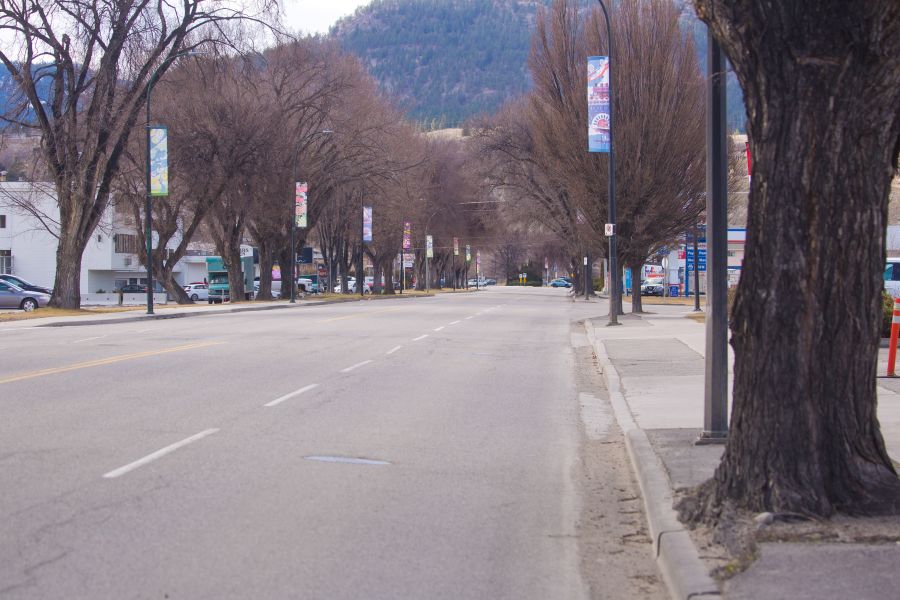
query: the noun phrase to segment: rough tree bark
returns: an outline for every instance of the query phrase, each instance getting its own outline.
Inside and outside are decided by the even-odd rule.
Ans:
[[[875,0],[850,4],[837,0],[811,2],[743,0],[695,0],[699,16],[709,24],[731,61],[744,90],[754,164],[745,255],[732,324],[735,365],[733,420],[724,457],[713,479],[701,486],[694,501],[682,506],[684,516],[715,521],[725,503],[754,511],[790,512],[811,515],[897,513],[900,508],[900,482],[886,452],[876,414],[876,370],[888,194],[900,144],[900,8],[898,0]]]
[[[632,288],[632,308],[631,312],[634,314],[639,314],[644,312],[642,308],[641,281],[641,265],[636,266],[632,265],[627,265],[631,272]]]

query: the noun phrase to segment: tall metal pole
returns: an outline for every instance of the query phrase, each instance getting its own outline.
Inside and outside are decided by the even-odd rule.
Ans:
[[[291,268],[290,269],[290,303],[296,303],[296,254],[295,241],[296,219],[296,186],[297,182],[296,163],[299,156],[299,151],[295,151],[294,160],[292,164],[292,173],[291,186],[292,190],[291,207],[290,253]]]
[[[613,52],[613,41],[609,14],[603,0],[598,0],[605,19],[607,32],[610,87],[609,101],[610,105],[609,125],[610,135],[609,166],[609,184],[608,188],[609,204],[609,222],[614,227],[609,239],[609,268],[611,276],[609,320],[607,326],[619,325],[618,318],[618,313],[620,301],[620,275],[617,268],[616,241],[616,228],[615,179],[614,143],[614,96],[613,75],[614,71]]]
[[[153,302],[153,268],[152,245],[152,215],[151,192],[151,94],[154,81],[159,71],[170,60],[167,60],[153,73],[148,81],[146,97],[146,178],[145,201],[145,232],[147,276],[147,315],[154,315]]]
[[[725,58],[722,50],[709,29],[707,33],[708,47],[707,174],[707,297],[704,429],[698,441],[702,443],[723,442],[727,436],[727,370],[728,364],[727,341],[728,332],[727,313],[727,190],[726,79]]]
[[[145,218],[146,255],[147,271],[147,314],[154,314],[153,305],[153,269],[152,246],[152,219],[151,186],[151,140],[150,136],[151,126],[151,98],[153,86],[160,73],[172,62],[178,58],[199,55],[194,51],[183,51],[170,56],[163,61],[152,74],[148,80],[146,95],[146,147]]]

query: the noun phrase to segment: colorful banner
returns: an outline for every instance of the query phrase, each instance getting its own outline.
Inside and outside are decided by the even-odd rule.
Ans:
[[[426,235],[426,258],[434,258],[433,247],[433,237],[430,235]]]
[[[611,138],[610,83],[609,58],[601,56],[589,57],[587,72],[588,76],[587,87],[589,152],[610,152]]]
[[[471,260],[471,246],[467,244],[465,248],[465,258],[466,262],[470,262]]]
[[[373,208],[364,206],[363,209],[363,242],[371,242],[373,239]]]
[[[453,248],[454,256],[459,256],[459,242],[458,238],[454,237],[453,240]]]
[[[169,192],[168,175],[167,132],[167,127],[150,127],[148,130],[148,144],[150,168],[150,196],[167,196]]]
[[[295,187],[295,223],[297,228],[307,228],[307,211],[308,189],[308,184],[305,182],[296,182]]]
[[[411,249],[411,222],[406,221],[408,222],[404,222],[403,239],[402,247],[405,251]]]

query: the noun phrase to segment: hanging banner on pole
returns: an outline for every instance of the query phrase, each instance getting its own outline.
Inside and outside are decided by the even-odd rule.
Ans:
[[[454,237],[453,240],[453,248],[454,256],[459,256],[459,242],[458,238]]]
[[[471,247],[468,243],[465,248],[465,258],[466,262],[470,262],[471,260]]]
[[[433,249],[433,237],[430,235],[426,235],[426,258],[434,258]]]
[[[295,187],[295,223],[297,228],[307,228],[307,212],[308,184],[305,182],[296,182]]]
[[[411,249],[411,222],[406,221],[408,222],[404,222],[403,238],[403,242],[402,247],[405,251]]]
[[[587,82],[588,117],[589,152],[610,152],[611,138],[610,82],[609,59],[604,56],[588,57]]]
[[[370,206],[363,206],[363,242],[371,242],[373,239],[373,208]]]
[[[476,269],[480,271],[481,263],[480,250],[476,252]]]
[[[167,196],[169,192],[168,177],[167,127],[150,127],[148,130],[148,137],[150,172],[150,196]]]

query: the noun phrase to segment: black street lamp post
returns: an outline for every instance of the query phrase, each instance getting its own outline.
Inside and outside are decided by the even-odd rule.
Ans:
[[[610,105],[609,126],[610,138],[609,161],[609,182],[608,186],[609,206],[609,222],[612,226],[612,230],[609,235],[609,253],[610,293],[610,305],[608,326],[619,325],[618,318],[618,313],[620,302],[620,292],[621,274],[617,266],[616,243],[615,169],[613,136],[614,114],[613,58],[613,42],[609,15],[603,0],[598,0],[605,19],[607,31],[610,88],[609,101]]]
[[[308,138],[297,144],[295,148],[292,164],[292,177],[291,181],[292,187],[291,207],[290,252],[291,265],[290,270],[290,303],[296,303],[296,286],[297,288],[296,267],[297,261],[295,244],[296,224],[296,199],[297,173],[297,164],[299,160],[299,155],[302,148],[314,138],[320,135],[329,135],[333,133],[331,129],[326,129],[313,134]],[[330,283],[331,274],[329,273],[328,278]],[[321,289],[321,281],[319,281],[319,289]]]
[[[159,75],[170,63],[179,58],[187,56],[195,56],[200,54],[194,51],[185,51],[167,57],[157,68],[150,77],[147,84],[146,99],[146,163],[145,214],[146,260],[147,284],[147,314],[154,314],[153,303],[153,268],[152,245],[152,207],[151,184],[151,96],[153,86]]]

